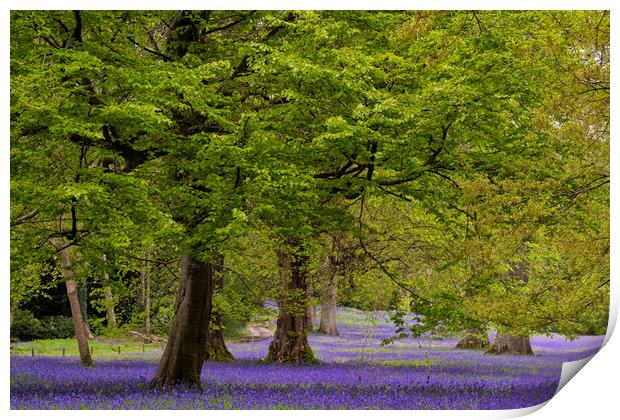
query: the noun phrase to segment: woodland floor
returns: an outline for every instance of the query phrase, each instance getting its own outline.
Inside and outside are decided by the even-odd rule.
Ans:
[[[556,335],[550,337],[536,336],[531,341],[536,356],[488,355],[481,351],[453,349],[459,339],[430,337],[401,340],[382,347],[380,342],[394,333],[385,313],[338,308],[339,337],[332,337],[311,333],[309,341],[319,361],[316,365],[298,367],[257,363],[266,355],[270,339],[230,343],[228,347],[238,360],[231,363],[205,362],[202,375],[202,389],[149,390],[146,385],[154,375],[161,347],[142,348],[138,345],[122,349],[120,354],[112,347],[106,351],[95,349],[95,369],[83,369],[76,356],[57,357],[14,354],[11,358],[11,409],[165,409],[174,408],[197,409],[447,409],[497,409],[520,408],[539,404],[550,399],[557,388],[563,362],[581,359],[597,352],[603,341],[603,336],[583,336],[571,341]]]

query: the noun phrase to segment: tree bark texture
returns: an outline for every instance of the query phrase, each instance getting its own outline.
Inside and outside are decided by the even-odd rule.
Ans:
[[[113,328],[117,328],[117,322],[115,314],[114,305],[114,301],[110,285],[109,284],[109,275],[107,269],[104,272],[102,281],[103,285],[105,302],[106,310],[106,318],[109,326]],[[107,258],[106,254],[103,254],[102,257],[103,262],[107,264]]]
[[[277,250],[277,259],[279,279],[280,286],[280,290],[286,290],[290,281],[291,271],[290,259],[287,253],[281,250]],[[286,300],[282,294],[277,300],[278,308],[282,308],[286,306]]]
[[[486,332],[473,329],[465,330],[460,340],[455,347],[458,349],[483,349],[489,347],[489,341],[488,336]]]
[[[196,386],[200,387],[200,376],[203,364],[209,324],[211,318],[213,281],[213,264],[199,261],[192,255],[186,254],[181,257],[181,282],[175,304],[175,313],[164,353],[160,361],[156,375],[151,383],[152,387],[165,387],[177,385]]]
[[[208,331],[207,344],[205,354],[205,360],[210,361],[217,361],[222,362],[236,360],[226,346],[223,334],[221,316],[218,312],[212,315],[212,326]]]
[[[227,348],[224,340],[223,329],[222,316],[220,312],[214,309],[212,312],[211,321],[208,331],[207,340],[207,344],[205,352],[205,360],[210,361],[231,361],[235,359],[231,352]],[[224,285],[223,271],[224,263],[224,254],[218,254],[214,257],[213,296],[222,292]]]
[[[498,334],[487,352],[494,354],[501,354],[530,355],[534,355],[530,342],[529,337],[525,336],[516,336],[505,334]]]
[[[70,268],[71,266],[71,259],[68,248],[63,248],[59,253],[61,260],[61,264],[63,268],[63,276],[65,279],[65,283],[72,316],[77,343],[81,362],[84,367],[93,367],[93,362],[88,343],[89,332],[83,319],[78,294],[76,283],[73,279],[73,273]]]
[[[321,318],[319,331],[325,334],[333,336],[338,336],[339,334],[336,323],[337,286],[338,284],[339,275],[337,267],[330,261],[329,264],[330,269],[326,271],[328,273],[323,286],[323,290],[321,310]]]
[[[280,268],[289,274],[283,296],[279,301],[279,313],[275,335],[273,340],[270,344],[266,362],[283,363],[304,364],[311,363],[317,361],[307,340],[307,320],[306,316],[307,298],[307,269],[308,259],[304,256],[287,254],[280,252],[278,257]]]

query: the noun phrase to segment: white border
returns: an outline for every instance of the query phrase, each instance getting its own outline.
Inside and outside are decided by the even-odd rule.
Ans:
[[[9,9],[100,9],[114,10],[138,9],[235,9],[248,10],[317,9],[334,10],[338,9],[351,10],[384,10],[393,9],[408,10],[417,9],[436,10],[455,9],[522,10],[529,9],[544,10],[571,9],[594,10],[611,9],[613,1],[607,0],[592,0],[588,1],[578,0],[531,0],[509,1],[467,0],[404,1],[400,0],[384,0],[380,1],[360,0],[355,2],[343,0],[317,0],[313,1],[295,0],[261,0],[257,1],[247,0],[209,1],[184,0],[175,2],[156,0],[151,1],[145,0],[124,1],[118,0],[100,1],[68,0],[55,2],[36,0],[13,0],[4,2],[3,6]]]
[[[617,8],[614,1],[594,0],[585,1],[577,0],[460,1],[455,0],[417,1],[410,2],[385,0],[379,2],[366,0],[351,2],[336,0],[324,1],[273,0],[249,1],[234,0],[217,2],[209,1],[182,1],[170,2],[142,0],[129,2],[116,0],[106,1],[18,1],[2,1],[3,14],[0,24],[1,53],[0,76],[2,80],[1,127],[0,167],[2,203],[0,208],[2,220],[0,231],[0,275],[4,285],[1,290],[2,302],[8,304],[9,270],[9,184],[9,61],[8,49],[10,9],[263,9],[356,9],[360,10],[397,9],[529,9],[547,10],[554,9],[612,9],[612,80],[616,81],[615,70],[615,47],[619,40],[616,28]],[[611,413],[618,412],[618,385],[620,344],[617,338],[610,337],[618,316],[619,285],[614,276],[618,272],[616,260],[619,255],[613,245],[611,250],[612,300],[608,333],[605,346],[582,370],[577,380],[570,381],[563,389],[546,404],[520,410],[464,411],[301,411],[290,412],[268,411],[212,411],[208,412],[184,411],[182,416],[218,418],[243,418],[247,416],[273,419],[288,418],[292,415],[298,418],[312,418],[317,415],[334,418],[355,417],[359,420],[388,416],[401,419],[420,418],[508,418],[529,414],[532,419],[611,418]],[[3,334],[3,375],[0,381],[0,409],[7,412],[11,418],[31,418],[33,411],[9,411],[9,353],[8,306],[4,310],[4,321],[0,324]],[[100,418],[111,416],[121,418],[136,415],[130,411],[38,411],[35,415],[50,418],[70,419],[85,416]],[[617,185],[611,182],[611,215],[619,215],[618,199],[620,191]],[[615,121],[618,93],[615,83],[612,83],[612,138],[616,138]],[[180,413],[167,411],[150,411],[147,415],[157,418],[169,418]],[[618,234],[617,217],[611,217],[612,239]],[[617,151],[612,142],[612,169],[618,161]]]

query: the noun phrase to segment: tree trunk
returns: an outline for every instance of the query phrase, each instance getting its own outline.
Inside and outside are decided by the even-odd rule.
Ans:
[[[83,327],[89,340],[96,339],[89,327],[87,308],[88,308],[88,277],[84,283],[82,287],[76,289],[78,296],[78,300],[80,304],[80,308],[82,317]]]
[[[61,260],[61,264],[63,268],[63,274],[67,291],[68,298],[70,305],[76,338],[78,344],[78,348],[82,365],[86,367],[93,367],[93,361],[90,352],[88,340],[89,334],[87,327],[83,319],[76,284],[73,279],[73,274],[70,269],[71,261],[68,248],[63,248],[59,253]]]
[[[277,254],[277,258],[278,270],[280,285],[280,290],[283,292],[287,290],[290,280],[291,272],[291,268],[290,261],[288,255],[284,252],[278,249]],[[282,295],[278,296],[277,302],[278,308],[283,308],[286,304],[286,300],[283,293]]]
[[[335,267],[330,263],[332,269],[328,271],[328,275],[324,284],[323,289],[321,312],[321,318],[319,331],[325,334],[333,336],[338,336],[339,334],[336,323],[337,286],[339,276]]]
[[[279,264],[281,269],[290,268],[288,275],[288,281],[282,298],[279,303],[279,313],[275,335],[273,340],[270,344],[266,361],[276,363],[292,363],[297,364],[312,363],[316,360],[311,348],[308,343],[306,334],[307,278],[307,267],[308,261],[307,257],[298,255],[288,255],[279,252]]]
[[[308,331],[310,332],[314,331],[315,322],[316,318],[316,306],[312,304],[310,304],[307,309],[306,317],[306,321],[308,325]]]
[[[104,272],[102,281],[103,285],[105,302],[106,310],[106,318],[109,326],[115,329],[117,328],[117,324],[114,307],[114,301],[110,285],[109,284],[109,275],[107,269]],[[107,258],[106,254],[103,254],[102,257],[103,262],[107,264]]]
[[[231,361],[235,359],[231,352],[227,348],[224,339],[222,318],[221,313],[215,309],[212,312],[211,323],[209,327],[207,338],[207,344],[205,352],[205,360],[212,361]],[[214,258],[213,296],[222,292],[224,285],[223,273],[224,261],[224,254],[217,254]]]
[[[486,331],[482,331],[474,329],[469,329],[464,332],[460,340],[455,347],[458,349],[483,349],[489,347],[489,340]]]
[[[92,332],[89,327],[89,324],[87,319],[82,318],[83,324],[83,328],[85,329],[86,333],[87,336],[89,340],[93,340],[95,339],[95,335]]]
[[[518,355],[532,355],[534,354],[531,347],[529,337],[525,336],[514,336],[506,334],[498,334],[487,352],[495,354],[503,354],[508,353]]]
[[[306,301],[307,303],[305,315],[306,317],[306,328],[308,332],[312,332],[314,328],[315,308],[311,301],[312,297],[312,285],[308,283],[306,293]]]
[[[502,354],[508,353],[518,355],[533,355],[533,351],[531,347],[529,337],[527,336],[515,336],[508,334],[497,334],[487,353]],[[508,261],[510,268],[508,272],[503,276],[502,281],[509,284],[518,281],[517,285],[527,284],[529,281],[528,271],[530,266],[527,261],[512,261]],[[527,249],[522,243],[517,250],[518,255],[525,256],[527,253]]]
[[[151,306],[150,285],[150,281],[147,274],[147,260],[150,259],[150,254],[151,253],[147,252],[145,260],[143,261],[142,268],[140,275],[141,283],[141,292],[145,307],[145,333],[147,337],[151,335]]]
[[[176,385],[200,386],[200,376],[204,360],[208,329],[211,316],[212,304],[211,300],[213,284],[213,264],[198,261],[192,255],[184,254],[181,259],[181,282],[175,304],[175,313],[164,353],[160,361],[156,375],[150,385],[154,387],[164,387]]]
[[[12,326],[13,321],[14,317],[14,307],[13,302],[14,301],[10,300],[10,322],[9,331]]]
[[[226,346],[223,334],[221,316],[218,312],[212,315],[212,322],[211,327],[208,332],[207,343],[205,354],[205,360],[212,361],[225,362],[235,360],[235,358]]]
[[[150,336],[152,332],[151,321],[151,300],[150,285],[150,281],[147,277],[145,280],[145,332],[147,336]]]

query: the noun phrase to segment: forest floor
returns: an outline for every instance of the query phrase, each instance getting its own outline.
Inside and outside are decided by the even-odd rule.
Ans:
[[[241,340],[242,342],[257,341],[265,340],[274,336],[274,331],[268,329],[265,325],[259,324],[251,324],[247,326],[247,335]]]
[[[47,343],[46,351],[37,351],[37,343],[33,344],[35,357],[27,350],[13,353],[11,360],[11,407],[15,409],[55,408],[82,409],[182,408],[249,409],[265,408],[312,409],[494,409],[521,408],[548,401],[556,391],[563,362],[581,359],[597,352],[603,341],[603,336],[583,336],[571,341],[557,335],[532,337],[531,342],[536,356],[488,355],[482,351],[454,349],[458,339],[432,336],[416,339],[399,340],[387,345],[381,345],[382,340],[393,335],[394,329],[385,312],[365,312],[347,308],[337,308],[339,336],[332,337],[315,333],[309,334],[309,342],[320,363],[310,366],[273,365],[258,363],[266,355],[270,339],[228,343],[228,347],[238,360],[230,363],[206,362],[201,377],[202,389],[151,390],[146,386],[154,374],[162,351],[161,346],[138,343],[122,345],[120,355],[116,344],[93,342],[95,369],[84,369],[65,343],[65,358],[56,352],[53,357],[40,355],[50,354],[57,343]]]

